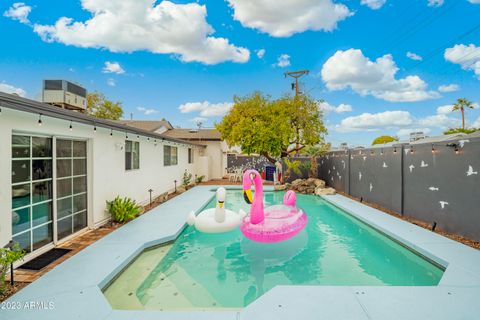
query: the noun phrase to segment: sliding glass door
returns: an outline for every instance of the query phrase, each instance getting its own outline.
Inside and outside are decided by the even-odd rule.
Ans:
[[[65,139],[17,134],[13,134],[12,140],[12,239],[29,253],[55,241],[60,240],[86,227],[87,223],[87,154],[86,141],[69,140]]]

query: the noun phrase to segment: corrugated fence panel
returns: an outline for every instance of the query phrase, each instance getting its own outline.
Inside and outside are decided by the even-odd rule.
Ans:
[[[460,234],[469,238],[480,240],[480,140],[459,142],[458,155],[455,151],[455,146],[448,146],[444,143],[440,145],[433,145],[434,151],[432,153],[432,145],[413,145],[413,154],[409,147],[405,147],[404,162],[404,214],[430,223],[437,222],[438,226],[445,231]]]
[[[358,198],[362,197],[366,201],[376,203],[384,207],[400,213],[402,209],[402,192],[401,149],[387,148],[382,149],[376,148],[364,149],[360,151],[351,151],[350,164],[350,194]]]
[[[349,174],[348,176],[349,164],[349,159],[348,152],[339,151],[341,152],[332,152],[325,156],[320,159],[320,164],[319,177],[327,183],[327,185],[332,187],[339,191],[348,192]]]

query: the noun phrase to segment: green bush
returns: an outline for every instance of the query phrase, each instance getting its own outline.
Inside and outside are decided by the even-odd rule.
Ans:
[[[190,184],[192,180],[192,175],[190,172],[189,174],[187,170],[185,170],[182,178],[182,185],[186,188],[189,184],[190,186]]]
[[[107,201],[107,207],[113,221],[121,223],[127,222],[135,218],[141,213],[143,208],[139,205],[133,200],[127,197],[123,198],[123,199],[118,196],[112,201]]]
[[[0,295],[4,292],[6,286],[5,281],[7,272],[9,269],[11,264],[21,259],[25,256],[25,251],[21,249],[18,243],[15,243],[11,249],[5,248],[0,248]]]
[[[196,178],[196,183],[201,183],[205,178],[205,176],[203,175],[199,176]]]

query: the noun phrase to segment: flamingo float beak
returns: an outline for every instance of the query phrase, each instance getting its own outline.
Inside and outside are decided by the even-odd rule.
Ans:
[[[248,204],[252,204],[253,200],[252,191],[251,189],[246,189],[248,190],[244,190],[243,195],[244,195],[244,199]]]

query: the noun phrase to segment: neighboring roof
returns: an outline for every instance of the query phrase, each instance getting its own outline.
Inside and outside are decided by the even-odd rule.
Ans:
[[[168,130],[173,129],[173,127],[170,123],[169,121],[163,120],[154,121],[140,120],[117,120],[117,122],[121,123],[121,124],[140,129],[147,131],[154,132],[160,128],[163,127],[167,128]]]
[[[165,136],[173,138],[191,141],[220,141],[222,140],[220,132],[215,129],[179,129],[175,128],[162,134]]]
[[[98,118],[78,112],[60,108],[47,104],[13,95],[0,92],[0,108],[7,108],[25,112],[39,114],[43,116],[70,121],[77,123],[110,129],[112,130],[140,135],[154,139],[165,140],[173,142],[188,144],[203,146],[203,145],[172,137],[164,136],[164,135],[126,125],[116,121],[103,119]]]

